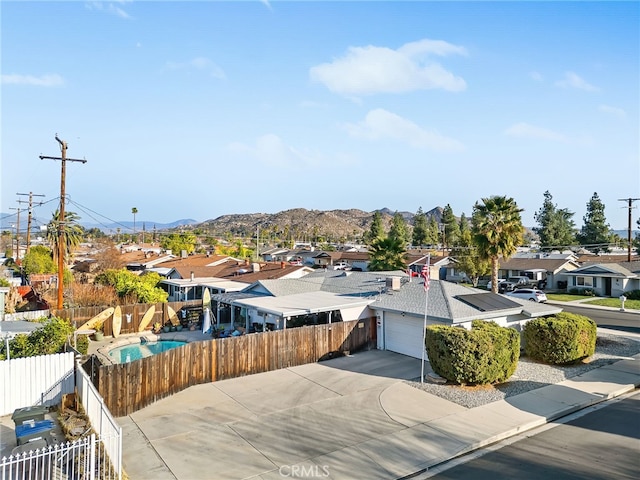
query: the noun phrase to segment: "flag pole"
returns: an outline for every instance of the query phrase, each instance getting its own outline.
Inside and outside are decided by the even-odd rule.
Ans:
[[[424,368],[426,345],[426,333],[427,321],[428,301],[428,297],[430,277],[430,254],[428,254],[427,261],[424,266],[422,271],[422,275],[424,279],[425,303],[425,308],[423,324],[422,356],[421,361],[421,384],[424,383]]]

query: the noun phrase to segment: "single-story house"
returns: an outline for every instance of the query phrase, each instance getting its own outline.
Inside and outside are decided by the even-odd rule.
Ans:
[[[267,328],[282,328],[317,322],[322,323],[368,317],[376,319],[378,348],[421,358],[423,350],[423,323],[451,325],[469,328],[473,320],[478,319],[491,321],[520,330],[522,325],[533,318],[558,313],[562,309],[554,305],[535,303],[435,279],[431,280],[427,298],[422,279],[409,277],[405,272],[369,272],[321,270],[299,279],[265,280],[257,282],[234,294],[212,296],[212,306],[216,301],[218,322],[245,325],[249,330],[257,325]]]
[[[578,289],[592,290],[596,295],[604,297],[618,297],[625,292],[640,289],[640,261],[633,261],[631,262],[605,263],[589,263],[579,268],[566,273],[569,280],[567,290]]]
[[[388,289],[382,294],[369,307],[375,314],[377,325],[377,349],[388,350],[419,358],[423,356],[423,333],[424,325],[441,324],[470,328],[472,321],[477,319],[495,322],[502,326],[513,327],[520,331],[523,324],[534,318],[559,313],[562,309],[553,305],[531,302],[464,286],[448,281],[431,280],[429,290],[425,292],[423,283],[418,281],[402,284],[397,288]]]

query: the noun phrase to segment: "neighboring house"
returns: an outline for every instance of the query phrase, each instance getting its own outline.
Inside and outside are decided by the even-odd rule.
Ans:
[[[240,291],[250,284],[241,282],[228,280],[212,277],[197,277],[184,279],[178,278],[161,280],[157,286],[168,292],[168,302],[178,301],[201,300],[203,297],[204,289],[208,288],[211,293],[220,293]]]
[[[518,276],[527,276],[535,285],[540,281],[540,285],[547,289],[563,289],[563,282],[567,282],[568,278],[565,273],[577,269],[580,265],[573,254],[554,254],[519,252],[507,260],[500,260],[498,278],[508,278]],[[457,283],[468,281],[467,275],[462,271],[456,268],[455,258],[451,258],[451,262],[446,268],[444,279]],[[479,286],[485,286],[489,277],[485,278],[479,282]]]
[[[353,270],[367,272],[370,261],[370,256],[368,252],[364,251],[357,251],[342,251],[339,260],[347,263]]]
[[[449,266],[454,264],[454,260],[450,256],[434,255],[424,255],[416,259],[415,259],[408,264],[408,270],[412,276],[420,276],[424,265],[429,261],[430,269],[429,267],[430,278],[438,280],[439,279],[448,279],[447,274]]]
[[[592,290],[596,295],[606,297],[618,297],[625,292],[640,289],[640,261],[634,261],[630,262],[606,263],[589,263],[566,274],[569,280],[567,290],[578,289]]]
[[[575,270],[580,267],[574,256],[570,254],[562,255],[528,254],[517,254],[506,261],[501,260],[499,264],[498,278],[508,278],[516,276],[526,276],[530,278],[532,282],[537,283],[542,280],[546,283],[545,288],[551,290],[562,289],[563,283],[569,280],[567,273]]]
[[[314,271],[309,267],[289,265],[283,262],[266,264],[243,262],[238,262],[234,260],[228,260],[227,262],[213,267],[174,267],[168,277],[160,282],[159,286],[169,293],[169,301],[176,301],[197,300],[202,298],[204,289],[207,286],[212,294],[239,291],[259,280],[293,278],[299,278]]]

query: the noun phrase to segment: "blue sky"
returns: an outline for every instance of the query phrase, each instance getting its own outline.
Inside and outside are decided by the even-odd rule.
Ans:
[[[573,210],[576,226],[580,228],[588,200],[597,191],[612,229],[627,228],[627,205],[617,199],[640,196],[639,2],[323,2],[195,1],[49,2],[1,1],[2,212],[19,207],[17,192],[41,194],[48,203],[35,210],[36,216],[49,219],[60,191],[60,163],[38,157],[61,155],[55,134],[68,142],[68,157],[88,160],[86,164],[67,162],[66,191],[83,222],[132,221],[131,207],[138,208],[137,221],[170,222],[184,217],[201,221],[232,213],[274,213],[292,208],[418,211],[450,204],[456,214],[471,214],[473,203],[491,195],[510,195],[523,210],[523,224],[531,227],[548,189],[558,207]],[[634,227],[640,208],[633,210]]]

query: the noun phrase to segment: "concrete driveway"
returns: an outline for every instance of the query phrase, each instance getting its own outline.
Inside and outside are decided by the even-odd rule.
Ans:
[[[414,472],[426,458],[438,458],[440,449],[456,449],[452,439],[444,436],[439,440],[436,431],[420,432],[421,424],[466,410],[458,405],[409,386],[402,380],[420,378],[420,360],[386,351],[374,350],[328,361],[195,386],[118,420],[123,428],[124,469],[131,479],[174,479],[187,480],[214,479],[353,478],[382,479],[394,478]],[[435,450],[429,454],[424,443],[426,434]]]

